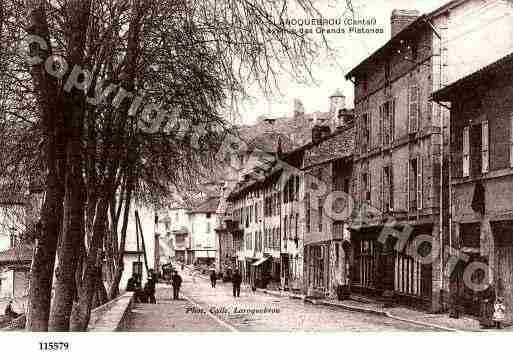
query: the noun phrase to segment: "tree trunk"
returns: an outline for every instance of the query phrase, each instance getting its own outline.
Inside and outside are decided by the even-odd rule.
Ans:
[[[80,246],[84,239],[84,210],[85,204],[84,187],[80,154],[80,137],[74,138],[70,146],[70,150],[68,171],[66,181],[66,190],[64,215],[62,235],[59,243],[57,255],[58,261],[56,271],[55,294],[50,317],[49,328],[52,331],[68,331],[73,300],[76,292],[76,284],[75,275],[80,257]]]
[[[98,203],[94,225],[94,229],[92,238],[87,256],[81,288],[79,290],[79,301],[76,316],[73,320],[73,325],[71,329],[74,331],[86,331],[89,323],[92,306],[93,296],[96,292],[97,284],[97,278],[99,270],[100,271],[98,257],[105,232],[106,224],[108,213],[109,199],[109,195],[102,195]]]
[[[62,167],[64,162],[65,142],[62,130],[62,115],[59,103],[56,82],[45,71],[42,64],[34,64],[31,68],[31,74],[41,116],[41,121],[46,148],[44,162],[47,172],[46,179],[45,198],[41,213],[41,230],[38,236],[31,266],[29,286],[29,301],[27,307],[27,314],[26,329],[30,331],[47,331],[50,308],[52,284],[56,250],[62,219],[62,204],[64,193],[62,182]],[[27,0],[25,5],[28,19],[27,33],[42,38],[49,44],[49,34],[45,8],[45,1],[37,0]],[[44,60],[50,55],[50,51],[41,49],[38,44],[30,44],[30,55]]]
[[[133,179],[132,175],[129,170],[127,176],[127,180],[124,203],[123,222],[122,221],[121,235],[116,266],[116,270],[113,282],[110,287],[109,294],[109,299],[114,299],[119,293],[119,284],[123,273],[124,267],[124,254],[126,242],[127,226],[128,226],[129,214],[131,206],[131,200],[133,188]],[[124,199],[120,198],[120,202]]]
[[[83,176],[82,139],[84,123],[85,107],[84,94],[76,88],[69,93],[64,95],[64,114],[68,140],[66,172],[65,177],[65,203],[63,227],[57,254],[58,261],[56,271],[55,295],[50,317],[49,327],[51,331],[68,331],[73,300],[75,295],[75,273],[77,268],[80,252],[80,244],[83,240],[84,230],[85,186]],[[90,10],[90,1],[72,0],[66,4],[65,11],[70,31],[67,38],[70,55],[71,65],[82,65],[83,60],[86,34]]]

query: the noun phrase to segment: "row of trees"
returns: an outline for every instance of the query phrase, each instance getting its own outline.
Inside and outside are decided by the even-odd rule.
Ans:
[[[235,111],[235,104],[246,95],[249,84],[257,83],[262,91],[271,92],[280,73],[284,71],[298,77],[306,75],[322,43],[282,28],[279,20],[291,13],[317,17],[315,6],[309,0],[283,1],[257,0],[0,0],[0,58],[1,76],[0,163],[2,184],[17,192],[43,177],[45,195],[40,216],[30,278],[26,329],[34,331],[87,330],[92,307],[118,295],[123,263],[129,213],[135,202],[160,204],[176,190],[192,190],[216,165],[213,157],[230,126],[226,118]],[[179,116],[179,123],[171,116],[157,116],[155,111],[145,112],[148,107]],[[140,107],[134,106],[135,97],[140,96]],[[107,280],[107,287],[102,281],[102,272]]]

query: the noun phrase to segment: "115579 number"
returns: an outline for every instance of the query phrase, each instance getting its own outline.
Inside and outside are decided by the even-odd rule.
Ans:
[[[39,342],[39,350],[44,351],[65,351],[69,350],[69,346],[70,347],[68,342]]]

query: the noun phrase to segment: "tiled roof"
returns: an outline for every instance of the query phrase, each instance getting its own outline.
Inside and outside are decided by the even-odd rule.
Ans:
[[[353,154],[355,145],[355,136],[354,127],[351,126],[346,129],[340,130],[329,136],[324,140],[316,145],[311,146],[305,150],[303,168],[305,168],[318,164],[339,158],[349,157]]]
[[[0,252],[0,263],[3,264],[18,263],[25,262],[29,262],[32,260],[33,250],[33,245],[29,244],[21,244],[17,246],[4,251]]]
[[[209,197],[202,203],[191,211],[191,213],[216,213],[217,210],[219,206],[220,198],[221,197]]]
[[[311,120],[314,115],[305,115],[294,117],[283,117],[270,120],[272,121],[258,120],[255,125],[241,127],[239,131],[241,138],[247,142],[249,151],[257,148],[263,151],[273,153],[277,150],[279,138],[281,139],[283,152],[288,152],[295,148],[308,143],[311,139]]]

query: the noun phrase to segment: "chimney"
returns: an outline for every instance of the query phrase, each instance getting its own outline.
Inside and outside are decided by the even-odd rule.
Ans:
[[[331,133],[330,128],[328,125],[324,124],[320,125],[317,124],[313,126],[312,131],[312,142],[315,143],[319,143],[321,142],[323,138],[327,137]]]
[[[418,10],[400,9],[396,9],[392,11],[391,20],[391,36],[392,38],[396,35],[402,30],[414,21],[420,16],[420,12]]]

